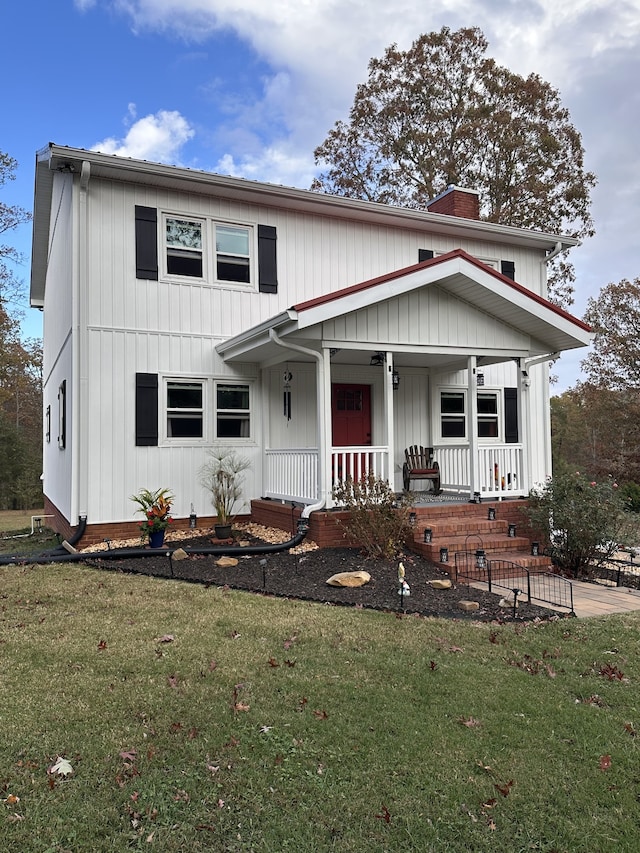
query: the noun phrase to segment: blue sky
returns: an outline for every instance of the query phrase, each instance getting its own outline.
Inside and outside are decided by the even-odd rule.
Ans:
[[[640,144],[640,0],[537,0],[443,0],[439,3],[410,0],[219,0],[7,0],[2,17],[4,34],[0,62],[4,91],[0,149],[19,161],[16,180],[1,189],[3,201],[32,209],[35,152],[49,142],[99,150],[305,188],[315,174],[313,151],[338,118],[346,118],[358,82],[366,80],[367,62],[393,42],[405,50],[419,34],[442,27],[480,26],[489,41],[489,55],[519,74],[537,73],[558,88],[584,143],[587,166],[599,176],[592,209],[598,235],[571,253],[578,275],[573,313],[581,317],[588,299],[609,282],[640,276]],[[559,392],[577,381],[582,353],[563,357],[556,368]],[[29,257],[31,226],[23,226],[8,239]],[[41,314],[28,310],[24,333],[41,335]],[[29,262],[15,273],[28,284]]]

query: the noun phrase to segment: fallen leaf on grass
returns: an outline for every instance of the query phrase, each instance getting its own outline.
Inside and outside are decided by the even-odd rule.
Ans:
[[[135,762],[137,755],[137,750],[133,749],[129,750],[123,750],[118,754],[123,760],[131,763]]]
[[[461,724],[469,728],[481,727],[482,722],[472,717],[465,718],[463,717],[458,720]]]
[[[97,647],[98,651],[101,651],[106,649],[107,648],[107,644],[105,640],[100,640]]]
[[[624,729],[630,736],[634,737],[637,735],[637,731],[634,727],[633,723],[628,722],[624,724]]]
[[[58,774],[66,777],[74,772],[72,766],[69,761],[61,757],[58,757],[55,763],[48,768],[48,773],[53,774]]]
[[[246,703],[240,702],[238,702],[234,704],[234,711],[239,712],[248,712],[250,709],[250,705]]]
[[[510,791],[514,784],[514,780],[510,780],[504,785],[495,784],[495,788],[501,793],[503,797],[507,797],[509,795]]]
[[[323,709],[324,710],[314,710],[313,713],[315,717],[319,719],[325,720],[329,717],[328,716],[327,712]]]
[[[171,675],[167,677],[167,679],[168,685],[173,689],[177,689],[178,687],[178,676],[176,675]]]
[[[276,659],[272,657],[268,659],[268,665],[273,668],[275,668],[279,667],[279,665]]]
[[[17,804],[20,800],[21,799],[17,796],[12,794],[9,794],[4,800],[4,802],[8,805],[12,805]]]
[[[285,665],[290,668],[295,666],[296,664],[296,660],[285,659]]]
[[[165,634],[164,636],[158,637],[155,638],[155,642],[160,643],[169,643],[173,642],[175,638],[174,635],[169,634]]]
[[[391,815],[387,807],[383,805],[382,808],[381,813],[375,815],[376,818],[384,820],[386,824],[390,823]]]
[[[287,650],[290,648],[293,643],[297,640],[297,636],[293,635],[288,640],[284,641],[283,646],[284,649]]]
[[[208,669],[209,667],[209,671],[214,672],[218,665],[217,662],[214,658],[210,663]]]
[[[599,764],[599,769],[602,771],[608,771],[611,767],[611,755],[604,755],[600,757]]]

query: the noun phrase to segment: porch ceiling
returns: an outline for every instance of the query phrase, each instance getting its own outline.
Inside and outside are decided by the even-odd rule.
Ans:
[[[589,345],[592,335],[586,324],[546,300],[507,278],[460,249],[440,257],[295,306],[289,310],[220,344],[216,348],[226,361],[255,362],[268,365],[292,358],[289,352],[273,341],[269,331],[274,330],[283,341],[318,351],[323,347],[333,349],[332,362],[368,365],[372,351],[391,350],[397,366],[419,366],[439,369],[465,367],[467,355],[480,356],[484,364],[563,351]],[[453,301],[467,313],[475,338],[459,330],[443,332],[444,326],[438,327],[439,311],[433,311],[434,303],[439,308],[443,298]],[[401,302],[413,326],[388,321],[395,311],[388,308]],[[296,360],[311,361],[313,357],[297,352]],[[425,323],[415,323],[421,309],[425,314]],[[429,309],[420,306],[427,299]],[[370,321],[375,312],[375,322]]]

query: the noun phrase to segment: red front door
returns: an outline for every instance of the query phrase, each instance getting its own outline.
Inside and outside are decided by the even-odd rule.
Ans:
[[[334,447],[342,447],[365,446],[371,445],[371,420],[370,385],[342,384],[332,384],[332,443]],[[358,458],[354,458],[353,470],[349,459],[345,460],[345,466],[339,460],[335,474],[339,479],[352,473],[355,478],[368,468],[367,461],[368,454],[358,454]]]

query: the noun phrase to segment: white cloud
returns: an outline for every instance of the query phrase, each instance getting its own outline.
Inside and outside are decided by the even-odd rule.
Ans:
[[[105,153],[164,163],[178,164],[182,147],[194,136],[194,131],[187,121],[178,111],[161,111],[134,121],[123,139],[108,138],[93,145],[91,149]],[[128,109],[129,118],[136,119],[135,104],[129,104]]]

